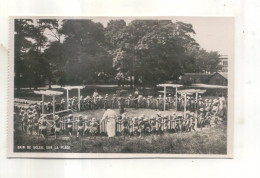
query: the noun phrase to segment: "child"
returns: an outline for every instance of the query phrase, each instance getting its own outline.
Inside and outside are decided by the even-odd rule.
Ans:
[[[108,99],[108,94],[106,94],[104,100],[104,108],[103,106],[104,109],[109,106]]]
[[[197,121],[198,119],[197,123],[198,127],[200,127],[202,131],[202,127],[204,126],[204,115],[203,108],[201,108],[199,113],[198,117]]]
[[[112,108],[117,108],[117,98],[115,94],[114,95],[112,99]]]
[[[150,133],[151,132],[153,134],[155,134],[157,130],[157,126],[156,117],[155,116],[151,116],[150,121],[151,125],[150,123],[151,127]]]
[[[22,129],[26,135],[27,131],[27,127],[28,119],[28,114],[25,112],[22,119],[21,123],[22,127]]]
[[[145,120],[145,115],[143,114],[139,117],[138,126],[138,131],[140,134],[140,138],[144,132],[145,125],[144,118]]]
[[[34,130],[36,135],[39,135],[39,122],[38,115],[36,112],[33,119],[34,126],[33,124],[33,128]]]
[[[144,132],[147,136],[151,131],[151,129],[150,120],[147,118],[145,118],[144,121]]]
[[[133,129],[132,130],[133,135],[136,136],[138,135],[138,131],[139,127],[138,122],[138,118],[136,117],[135,116],[132,120],[132,124],[130,125]]]
[[[186,113],[186,117],[183,121],[184,129],[184,131],[189,131],[190,123],[191,125],[190,116],[190,111],[187,111]]]
[[[159,118],[156,119],[157,125],[157,131],[156,129],[157,133],[157,134],[161,134],[162,132],[162,117],[160,111],[158,114],[157,112],[157,117]]]
[[[68,130],[69,138],[71,138],[73,129],[73,123],[76,121],[73,121],[73,115],[71,114],[70,113],[66,121],[61,121],[61,123],[66,123],[67,125]]]
[[[32,135],[33,129],[33,115],[30,115],[28,121],[28,128],[30,135]]]
[[[40,128],[39,129],[41,136],[45,138],[46,140],[47,136],[47,116],[45,115],[43,115],[42,119],[40,121]]]
[[[77,117],[79,118],[78,122],[77,137],[82,136],[83,136],[84,128],[83,129],[84,125],[84,122],[83,117],[84,116],[80,115]]]
[[[176,113],[174,112],[170,118],[169,122],[170,120],[170,128],[168,128],[172,131],[175,131],[175,121],[177,117]]]
[[[182,127],[181,129],[181,123],[182,117],[183,117],[181,113],[179,113],[175,119],[175,131],[177,132],[181,132]]]
[[[90,125],[91,121],[89,116],[85,116],[84,120],[85,126],[83,133],[84,136],[87,132],[88,135],[90,132]]]
[[[121,132],[121,133],[124,137],[128,135],[129,133],[129,128],[130,124],[129,123],[129,118],[125,116],[127,115],[125,114],[126,113],[122,114],[122,118],[119,122],[121,126],[122,124],[122,128],[120,132]]]
[[[90,124],[90,129],[91,139],[94,135],[94,140],[95,138],[95,137],[98,132],[98,127],[99,125],[96,118],[94,117],[93,117]]]
[[[167,132],[168,130],[169,122],[169,118],[168,120],[169,116],[168,115],[164,115],[166,116],[162,117],[162,123],[161,121],[162,126],[162,130],[163,132]]]
[[[53,131],[52,131],[55,136],[55,140],[57,140],[58,136],[59,135],[61,130],[60,125],[61,121],[59,121],[60,119],[58,115],[56,115],[55,114],[53,123],[52,127]]]
[[[194,112],[191,112],[190,115],[190,120],[189,131],[194,130],[192,131],[196,131],[195,128],[196,122],[195,124],[196,120],[194,116]]]

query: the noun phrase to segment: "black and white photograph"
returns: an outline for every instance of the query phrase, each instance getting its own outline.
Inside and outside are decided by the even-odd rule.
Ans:
[[[234,18],[229,17],[85,17],[14,17],[10,18],[10,49],[9,60],[12,67],[9,73],[10,80],[9,95],[8,138],[8,157],[56,157],[67,158],[76,157],[99,158],[178,157],[201,157],[232,158],[233,152],[233,114],[234,30]]]

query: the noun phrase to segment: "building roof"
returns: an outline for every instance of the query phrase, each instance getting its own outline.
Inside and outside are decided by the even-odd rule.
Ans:
[[[213,74],[203,73],[184,73],[184,75],[211,75]]]
[[[229,87],[227,86],[217,85],[203,84],[192,84],[193,87],[206,88],[219,88],[226,89]]]
[[[216,72],[218,73],[223,77],[226,79],[228,79],[228,73],[226,72]]]

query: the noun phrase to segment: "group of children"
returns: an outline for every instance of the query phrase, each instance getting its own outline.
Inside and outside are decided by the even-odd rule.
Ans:
[[[80,111],[88,110],[103,109],[108,106],[113,109],[122,108],[136,108],[153,109],[163,111],[164,109],[164,102],[165,104],[165,109],[168,110],[173,109],[177,109],[177,111],[183,111],[185,106],[185,98],[182,96],[178,96],[176,100],[176,95],[172,96],[170,93],[165,99],[161,94],[157,97],[150,96],[144,97],[141,95],[136,96],[132,96],[131,94],[127,97],[117,97],[116,95],[110,96],[107,94],[103,97],[98,94],[93,94],[93,97],[88,96],[84,98],[82,95],[79,99],[76,97],[69,98],[68,103],[63,98],[60,103],[55,103],[56,111],[70,109],[73,111],[79,111],[78,105],[80,101]],[[202,108],[204,109],[207,108],[210,110],[213,108],[223,108],[226,102],[224,97],[220,97],[217,99],[205,99],[204,101],[200,95],[197,99],[191,96],[187,96],[186,101],[186,110],[194,112]],[[52,112],[53,103],[49,102],[47,105],[47,111]]]
[[[132,118],[128,117],[126,113],[119,115],[116,121],[116,131],[118,135],[127,136],[142,136],[152,134],[158,135],[168,132],[172,133],[181,132],[186,132],[195,131],[197,128],[210,127],[214,126],[220,119],[217,110],[210,108],[206,107],[205,109],[201,108],[195,113],[188,110],[185,114],[181,113],[176,113],[174,112],[170,115],[163,115],[159,112],[154,116],[146,116],[143,114],[138,117],[134,117]],[[48,120],[47,116],[43,114],[39,115],[39,112],[35,109],[30,108],[26,109],[21,108],[19,115],[19,122],[21,123],[22,131],[27,134],[33,135],[37,135],[41,136],[45,138],[50,134],[55,136],[55,140],[63,132],[62,134],[66,133],[71,138],[74,133],[78,139],[79,138],[85,136],[89,136],[92,138],[98,135],[101,135],[106,133],[105,127],[94,117],[79,115],[75,117],[71,114],[63,118],[62,118],[55,114],[54,119]]]

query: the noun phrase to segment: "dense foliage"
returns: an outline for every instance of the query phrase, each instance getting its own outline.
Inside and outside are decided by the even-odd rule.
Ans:
[[[173,81],[177,82],[180,76],[186,72],[214,72],[218,70],[219,56],[218,52],[208,52],[202,49],[193,37],[196,34],[191,24],[180,22],[173,22],[169,20],[134,20],[128,24],[123,20],[110,20],[106,27],[91,20],[69,20],[43,19],[39,20],[23,19],[19,19],[15,21],[15,86],[18,90],[21,87],[37,87],[44,84],[48,81],[50,88],[52,84],[66,85],[64,84],[78,84],[103,83],[111,84],[117,82],[119,85],[129,83],[131,87],[135,84],[141,86],[156,86],[156,84],[167,81]]]

